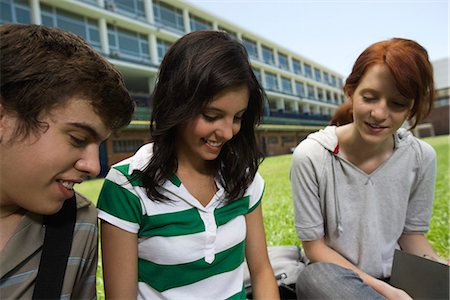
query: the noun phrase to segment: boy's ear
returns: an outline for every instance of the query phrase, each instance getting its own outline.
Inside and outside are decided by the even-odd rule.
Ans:
[[[0,100],[0,144],[2,144],[3,140],[4,131],[5,131],[4,129],[6,125],[6,113],[3,105],[1,99]]]
[[[2,104],[2,100],[0,96],[0,142],[1,142],[3,134],[3,130],[4,124],[2,124],[6,121],[4,121],[5,117],[5,113],[4,108]]]
[[[14,120],[11,115],[12,114],[8,113],[2,102],[0,97],[0,144],[9,136],[12,134],[14,126]]]

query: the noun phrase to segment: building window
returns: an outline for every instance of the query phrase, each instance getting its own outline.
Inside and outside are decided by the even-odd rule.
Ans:
[[[255,76],[260,84],[262,84],[262,79],[260,70],[253,68],[253,72],[255,75]]]
[[[148,108],[150,103],[150,97],[146,95],[139,95],[135,94],[131,96],[135,102],[137,107],[141,107]]]
[[[314,68],[314,74],[315,78],[317,81],[321,81],[322,79],[320,70],[316,68]]]
[[[279,53],[278,57],[279,63],[280,68],[284,70],[289,70],[288,57],[286,55]]]
[[[114,8],[114,10],[122,14],[127,15],[133,17],[137,17],[145,20],[145,13],[144,0],[108,0],[104,2],[107,4],[106,5],[110,7],[112,5]]]
[[[296,94],[301,97],[303,97],[305,94],[304,88],[304,84],[301,82],[297,82],[296,80],[295,84],[296,90]]]
[[[42,4],[41,7],[41,16],[43,25],[60,28],[78,35],[82,37],[92,45],[96,49],[99,51],[101,50],[100,36],[98,24],[96,20],[79,15],[71,13]]]
[[[274,65],[275,63],[273,50],[267,47],[263,46],[262,47],[263,61],[268,64],[270,64]]]
[[[291,80],[288,78],[282,77],[281,80],[282,87],[282,91],[285,93],[292,94],[292,89]]]
[[[318,100],[323,101],[324,99],[324,93],[322,88],[318,88],[317,91],[318,96]]]
[[[333,75],[331,75],[331,85],[336,87],[337,86],[336,77]]]
[[[162,40],[158,38],[157,41],[158,60],[159,63],[161,63],[165,55],[169,49],[171,47],[172,43]]]
[[[183,14],[181,9],[172,6],[162,2],[158,0],[153,0],[153,7],[155,23],[162,26],[166,26],[177,31],[177,32],[184,33],[185,29],[184,27]]]
[[[138,149],[144,144],[144,140],[113,140],[113,152],[115,153],[134,152]]]
[[[282,143],[284,144],[295,143],[296,141],[295,136],[291,135],[293,136],[282,136]]]
[[[276,75],[272,73],[267,72],[265,73],[266,89],[274,91],[278,91],[279,90],[278,87],[277,77]]]
[[[79,0],[82,2],[88,3],[93,5],[98,6],[97,0]]]
[[[315,99],[315,95],[314,88],[313,86],[308,84],[307,87],[307,97],[311,99]]]
[[[190,17],[190,21],[191,31],[212,30],[212,23],[201,18],[196,16],[191,15]]]
[[[269,136],[267,139],[267,143],[270,144],[278,144],[279,140],[278,136]]]
[[[142,34],[131,31],[124,29],[108,24],[108,31],[109,43],[110,49],[112,53],[117,53],[118,57],[137,62],[142,62],[150,63],[150,58],[148,41],[147,36]]]
[[[323,81],[328,84],[330,84],[329,74],[325,72],[323,72]]]
[[[272,111],[277,111],[277,103],[274,101],[269,101],[269,110]]]
[[[293,59],[292,62],[293,68],[293,72],[297,74],[302,74],[301,68],[301,64],[299,60]]]
[[[309,78],[312,78],[312,69],[310,65],[308,64],[304,64],[304,68],[305,76]]]
[[[331,100],[332,95],[331,97],[331,92],[327,90],[326,91],[326,96],[325,100],[328,102],[331,102],[332,98]]]
[[[257,46],[256,42],[250,40],[246,38],[242,38],[242,43],[246,49],[250,58],[257,59],[258,59],[258,55]]]
[[[0,0],[0,24],[7,23],[16,23],[31,24],[31,16],[29,2],[28,0]]]
[[[286,100],[285,105],[285,112],[294,113],[296,113],[295,108],[295,103],[290,101],[288,103]]]

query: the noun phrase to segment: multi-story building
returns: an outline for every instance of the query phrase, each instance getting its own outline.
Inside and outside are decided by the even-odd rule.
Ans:
[[[321,65],[217,16],[210,14],[187,2],[176,0],[0,0],[1,9],[0,23],[32,23],[58,27],[82,36],[96,49],[106,57],[123,73],[127,86],[137,103],[137,110],[133,121],[128,127],[110,138],[101,149],[102,165],[107,166],[132,154],[139,146],[148,141],[151,97],[160,63],[169,47],[180,37],[189,32],[199,30],[224,30],[242,42],[248,52],[255,74],[266,91],[268,99],[264,114],[263,123],[258,127],[257,136],[261,148],[266,155],[287,153],[310,132],[318,130],[328,123],[331,115],[344,100],[341,75]]]
[[[448,135],[449,133],[450,95],[450,82],[449,78],[450,58],[447,57],[433,61],[432,60],[435,87],[436,91],[435,96],[435,100],[433,104],[433,108],[429,116],[422,121],[413,131],[414,134],[419,137],[424,137],[436,135]]]

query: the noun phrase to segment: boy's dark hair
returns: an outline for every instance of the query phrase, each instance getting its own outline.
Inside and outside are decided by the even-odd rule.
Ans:
[[[131,120],[134,109],[134,103],[125,86],[122,76],[112,65],[81,38],[71,33],[59,29],[36,25],[6,24],[0,26],[0,77],[1,91],[0,98],[1,104],[7,111],[16,115],[19,121],[15,132],[17,137],[25,137],[40,130],[45,130],[47,124],[41,121],[42,117],[51,110],[59,106],[64,106],[72,97],[78,97],[89,102],[107,127],[114,130],[127,125]]]
[[[162,201],[168,199],[158,192],[158,186],[175,174],[178,166],[176,154],[176,133],[178,128],[198,115],[207,104],[211,102],[214,96],[226,89],[246,86],[249,90],[249,100],[247,109],[243,116],[240,132],[224,145],[219,155],[214,162],[227,198],[231,201],[241,197],[254,178],[262,157],[256,143],[255,128],[260,120],[263,108],[264,92],[253,72],[245,49],[242,44],[225,33],[216,31],[196,31],[188,34],[179,39],[167,52],[161,64],[158,81],[153,94],[153,110],[150,129],[153,142],[153,155],[148,165],[140,177],[146,188],[149,198],[155,201]]]

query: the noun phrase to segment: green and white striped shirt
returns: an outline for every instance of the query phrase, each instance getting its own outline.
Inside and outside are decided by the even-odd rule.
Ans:
[[[161,186],[161,193],[173,200],[169,202],[155,202],[149,199],[142,184],[137,180],[130,178],[134,170],[143,170],[152,155],[152,144],[146,144],[135,155],[113,166],[107,176],[99,198],[98,206],[99,218],[113,225],[138,235],[138,299],[245,299],[245,291],[243,285],[246,227],[244,215],[252,211],[259,205],[264,189],[264,181],[258,173],[242,198],[228,203],[224,199],[224,189],[216,179],[218,190],[209,204],[205,207],[187,191],[180,180],[175,175]]]

